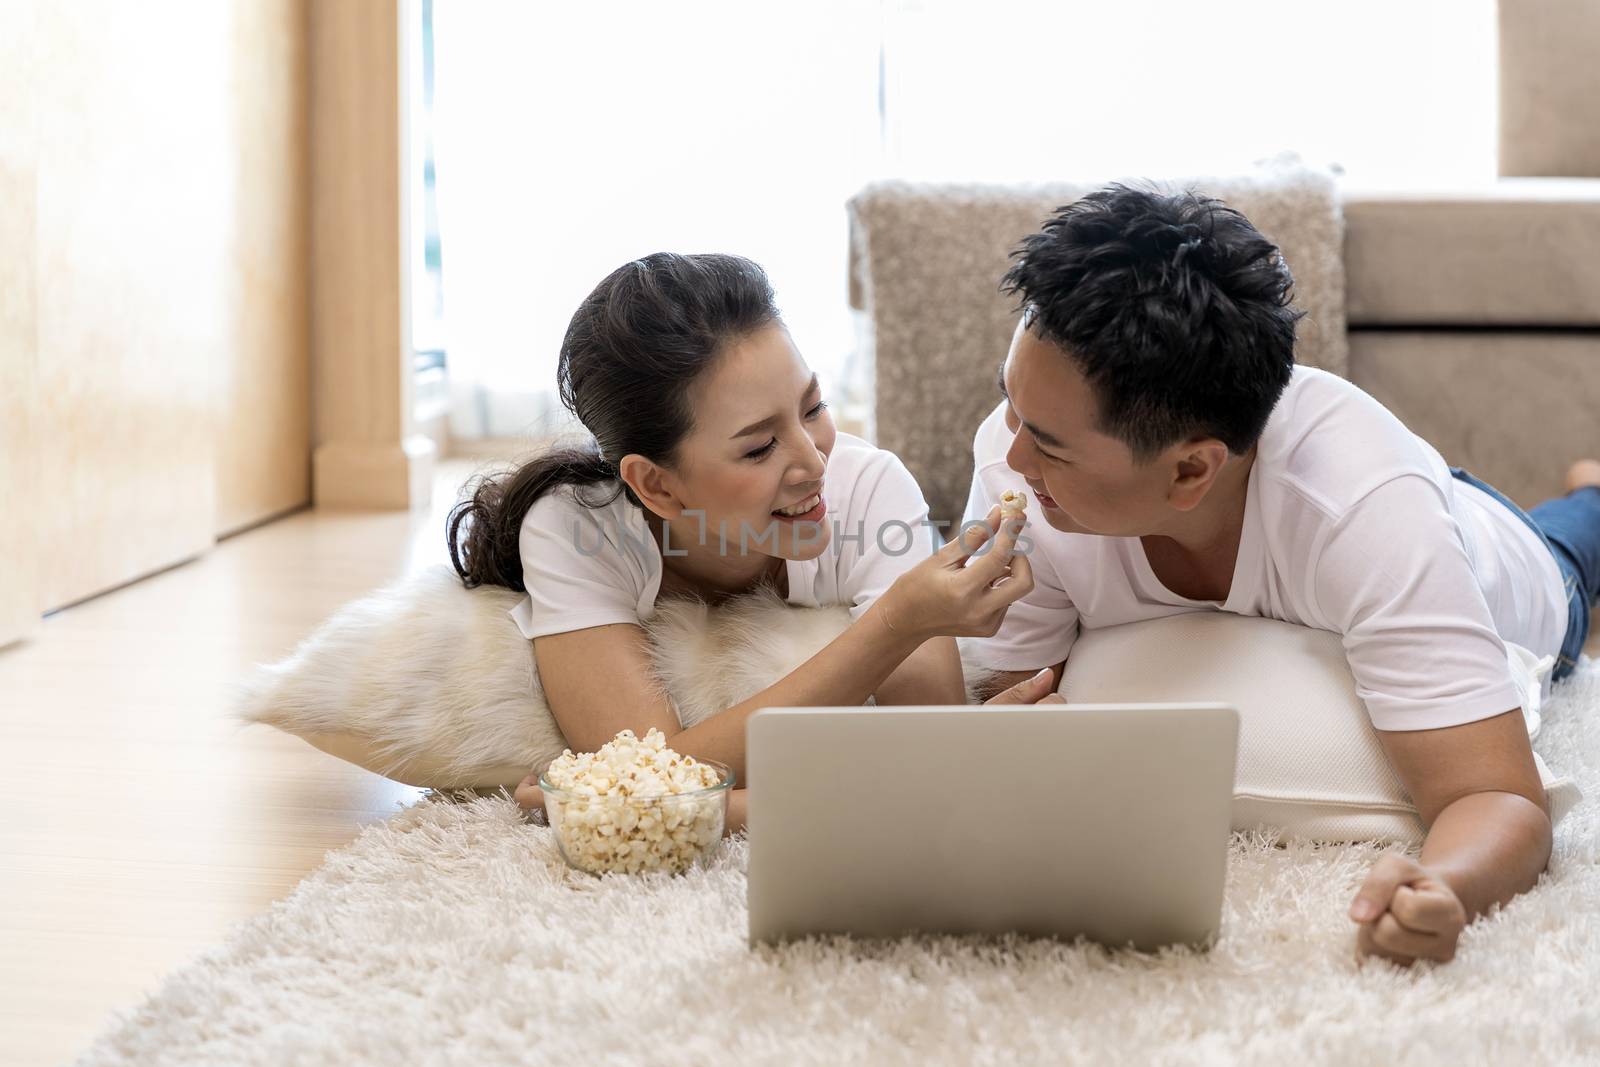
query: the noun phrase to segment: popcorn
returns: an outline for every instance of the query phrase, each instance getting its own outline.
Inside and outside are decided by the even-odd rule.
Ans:
[[[999,500],[1002,522],[1025,517],[1027,502],[1027,495],[1019,490],[1008,489],[1001,494]]]
[[[545,771],[544,783],[557,792],[546,791],[546,810],[564,856],[573,866],[590,873],[670,870],[679,874],[720,842],[726,814],[727,789],[704,795],[687,796],[719,785],[724,780],[718,768],[672,751],[661,731],[651,728],[643,739],[625,729],[596,753],[575,754],[568,750]]]

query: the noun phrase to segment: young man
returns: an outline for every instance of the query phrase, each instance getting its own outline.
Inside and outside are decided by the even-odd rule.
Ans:
[[[998,377],[1003,400],[978,431],[968,518],[983,518],[1005,490],[1026,485],[1038,499],[1045,522],[1031,525],[1034,590],[1014,604],[983,656],[1011,682],[1051,664],[1058,679],[1080,626],[1098,627],[1204,609],[1267,617],[1340,633],[1362,697],[1389,757],[1430,830],[1419,861],[1391,854],[1375,865],[1351,906],[1358,953],[1401,961],[1450,959],[1466,922],[1534,885],[1551,852],[1548,808],[1507,666],[1506,641],[1559,657],[1556,678],[1570,674],[1588,631],[1590,607],[1600,592],[1600,463],[1581,461],[1569,471],[1569,495],[1525,513],[1490,487],[1455,469],[1372,398],[1337,376],[1293,364],[1296,313],[1290,306],[1291,277],[1276,249],[1242,215],[1213,200],[1112,186],[1063,209],[1023,243],[1002,288],[1020,298],[1023,316]]]

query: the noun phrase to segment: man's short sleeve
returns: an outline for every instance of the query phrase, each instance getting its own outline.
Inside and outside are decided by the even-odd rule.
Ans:
[[[1421,730],[1452,726],[1492,717],[1520,707],[1522,697],[1510,677],[1507,650],[1496,630],[1469,557],[1466,540],[1436,484],[1421,475],[1406,475],[1386,482],[1366,495],[1333,527],[1312,562],[1311,582],[1316,609],[1331,629],[1341,633],[1352,673],[1375,728],[1382,730]]]
[[[526,598],[510,612],[526,639],[611,624],[639,622],[639,604],[652,576],[651,553],[658,552],[646,526],[620,507],[588,508],[578,503],[566,489],[557,489],[538,500],[525,516],[518,536]]]

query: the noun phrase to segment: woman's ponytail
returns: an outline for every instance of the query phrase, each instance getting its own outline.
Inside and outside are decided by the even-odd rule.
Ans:
[[[447,521],[447,541],[452,564],[467,589],[488,584],[525,592],[519,546],[521,525],[530,507],[545,494],[561,485],[588,486],[616,480],[615,471],[594,446],[587,449],[570,447],[551,450],[509,473],[482,476],[468,498],[453,506]]]

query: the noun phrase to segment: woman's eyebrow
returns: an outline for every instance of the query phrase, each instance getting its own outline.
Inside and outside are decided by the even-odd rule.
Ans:
[[[772,415],[747,426],[730,437],[731,440],[750,435],[768,428],[782,419],[782,415]],[[808,397],[819,390],[820,386],[818,374],[813,373],[810,382],[801,397],[802,402]]]

